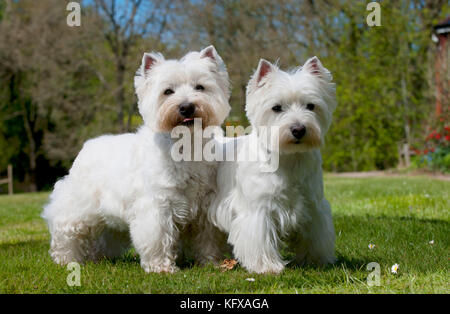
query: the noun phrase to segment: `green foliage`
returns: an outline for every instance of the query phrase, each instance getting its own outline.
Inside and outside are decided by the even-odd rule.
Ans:
[[[81,265],[81,287],[70,287],[65,283],[69,272],[66,268],[55,265],[48,254],[49,238],[47,227],[39,215],[47,198],[47,193],[0,196],[0,293],[449,293],[448,235],[450,231],[450,192],[448,182],[422,177],[375,178],[359,179],[325,177],[325,192],[332,206],[337,239],[336,244],[338,261],[335,265],[324,268],[308,266],[298,268],[288,267],[281,275],[260,275],[250,274],[240,268],[223,273],[216,267],[187,266],[175,274],[147,274],[140,268],[138,256],[132,251],[120,258]],[[369,262],[379,262],[381,270],[381,287],[370,287],[365,283],[369,272],[366,268]],[[390,267],[396,263],[400,265],[398,274],[390,274]],[[369,243],[375,244],[373,251],[368,248]],[[255,278],[254,282],[245,281],[249,277]]]
[[[133,84],[133,76],[144,51],[162,51],[167,58],[178,57],[188,51],[214,44],[227,65],[232,83],[231,113],[226,123],[230,125],[248,125],[244,110],[246,85],[260,58],[276,61],[284,68],[300,66],[309,57],[317,55],[333,74],[337,87],[338,104],[323,152],[324,169],[334,171],[354,171],[393,168],[399,160],[398,145],[405,142],[419,150],[426,146],[424,136],[435,122],[432,116],[435,88],[431,79],[436,49],[430,37],[433,26],[450,13],[450,7],[445,0],[427,1],[413,0],[381,1],[381,27],[369,27],[366,23],[366,1],[326,0],[309,1],[287,0],[235,1],[174,1],[161,22],[170,29],[158,35],[159,27],[149,27],[153,30],[145,37],[136,23],[134,32],[110,32],[114,28],[107,16],[86,3],[83,8],[82,28],[68,28],[61,16],[66,4],[58,0],[35,0],[0,1],[0,144],[0,173],[9,162],[14,165],[16,180],[43,189],[50,187],[58,177],[65,174],[85,140],[102,134],[135,130],[141,122],[137,112]],[[432,169],[445,169],[448,157],[440,155],[432,160],[440,163]],[[146,15],[143,10],[135,16],[141,19]],[[157,1],[162,9],[167,1]],[[448,124],[448,114],[443,121]]]
[[[317,55],[333,74],[337,87],[338,106],[334,116],[334,120],[324,148],[324,169],[335,171],[353,171],[391,168],[396,166],[399,159],[397,145],[406,142],[410,145],[416,145],[422,141],[422,135],[427,126],[434,103],[434,88],[430,79],[430,69],[434,68],[435,48],[430,38],[432,26],[445,17],[449,10],[448,2],[442,0],[426,2],[413,0],[381,1],[381,27],[368,27],[366,17],[370,12],[366,10],[367,1],[293,1],[289,0],[248,2],[225,0],[221,1],[192,1],[185,9],[189,18],[184,27],[201,39],[187,35],[186,49],[199,40],[203,45],[214,43],[228,65],[233,87],[231,102],[233,108],[231,116],[226,120],[231,124],[247,124],[243,109],[245,100],[245,86],[259,59],[278,60],[283,68],[298,67],[309,57]]]
[[[416,157],[414,155],[412,167],[415,169],[426,169],[432,171],[438,171],[446,173],[450,172],[450,126],[445,126],[445,121],[442,117],[435,126],[433,131],[428,135],[422,145],[424,148],[423,150],[415,149]]]
[[[122,126],[129,124],[129,128],[134,130],[140,121],[135,112],[136,102],[133,86],[133,77],[146,46],[155,39],[142,37],[134,38],[127,45],[128,56],[122,60],[125,64],[123,84],[116,81],[117,68],[114,62],[114,55],[103,32],[108,27],[105,18],[90,7],[83,8],[82,27],[71,28],[67,26],[65,18],[61,18],[65,11],[66,3],[56,0],[46,0],[38,2],[31,0],[9,1],[8,18],[0,21],[0,85],[0,173],[4,170],[9,163],[13,164],[17,190],[43,190],[51,188],[58,177],[65,175],[82,146],[83,142],[90,138],[106,133],[123,132]],[[119,106],[116,102],[118,86],[123,86],[125,102],[123,121],[118,121]],[[165,45],[161,44],[156,48],[164,50]],[[0,1],[0,12],[3,7]]]
[[[434,151],[430,151],[424,155],[414,156],[412,163],[412,169],[426,169],[432,171],[438,171],[444,173],[450,173],[450,146],[440,146],[442,147],[437,147]]]
[[[349,4],[344,9],[345,15],[341,11],[335,12],[337,20],[345,27],[334,29],[330,32],[337,35],[338,41],[335,47],[328,52],[329,56],[324,59],[324,64],[330,68],[337,84],[338,105],[332,127],[328,134],[326,146],[324,150],[324,165],[326,169],[336,171],[350,171],[392,168],[396,166],[398,159],[397,145],[403,142],[420,143],[429,116],[433,109],[434,103],[432,96],[434,92],[430,87],[427,72],[434,64],[433,55],[429,53],[432,46],[430,39],[431,25],[440,18],[431,16],[426,10],[407,1],[381,2],[381,27],[370,27],[365,24],[362,17],[356,12],[363,12],[365,3],[357,5]]]
[[[434,152],[430,154],[430,163],[433,170],[437,170],[443,172],[450,172],[450,146],[445,146],[447,147],[438,147]]]

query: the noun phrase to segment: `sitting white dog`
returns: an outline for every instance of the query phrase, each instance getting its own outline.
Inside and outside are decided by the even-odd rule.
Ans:
[[[274,65],[264,60],[260,60],[258,67],[248,84],[246,111],[252,127],[251,134],[234,140],[238,162],[222,162],[218,172],[218,194],[210,209],[209,219],[222,230],[229,234],[228,241],[233,247],[234,256],[248,271],[261,273],[282,271],[286,263],[281,257],[279,251],[282,244],[286,244],[296,252],[295,262],[301,263],[310,262],[322,265],[335,262],[334,247],[335,237],[330,207],[328,201],[324,198],[320,148],[331,122],[332,113],[336,106],[335,84],[329,71],[324,68],[317,57],[312,57],[301,67],[290,72],[284,72]],[[267,161],[279,156],[279,167],[268,173]],[[253,156],[259,156],[257,161],[252,161]]]
[[[56,263],[65,264],[74,261],[96,260],[102,256],[111,257],[120,255],[132,243],[140,257],[141,265],[146,272],[172,272],[176,270],[175,260],[182,246],[187,245],[193,250],[198,261],[205,262],[222,258],[214,240],[218,233],[208,221],[206,213],[216,189],[217,162],[173,161],[170,149],[174,143],[170,131],[181,125],[188,126],[192,132],[194,118],[200,118],[203,126],[220,126],[229,113],[229,79],[225,65],[212,45],[199,52],[191,52],[179,60],[165,60],[161,54],[144,54],[141,66],[135,76],[135,86],[139,107],[144,123],[136,134],[106,135],[86,142],[66,177],[57,182],[42,215],[47,220],[51,236],[51,256]]]

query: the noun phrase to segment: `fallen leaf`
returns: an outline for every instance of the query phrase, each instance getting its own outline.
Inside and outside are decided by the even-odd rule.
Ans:
[[[224,272],[233,269],[238,262],[234,259],[225,259],[220,266],[222,272]]]

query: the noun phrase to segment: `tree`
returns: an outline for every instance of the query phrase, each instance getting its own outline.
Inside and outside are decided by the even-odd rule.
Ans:
[[[49,163],[56,158],[54,165],[69,159],[72,151],[80,147],[81,133],[60,126],[70,124],[86,125],[95,118],[97,81],[91,79],[95,77],[84,58],[80,42],[95,48],[95,35],[89,31],[96,28],[86,26],[87,34],[81,29],[70,28],[64,22],[65,4],[55,0],[49,0],[37,2],[28,0],[16,1],[7,1],[7,10],[0,24],[0,79],[5,88],[0,93],[0,127],[2,131],[0,143],[9,153],[8,159],[12,159],[19,175],[24,175],[30,191],[35,191],[44,184],[48,176]],[[83,22],[89,25],[89,19],[85,18]]]
[[[115,84],[105,80],[103,82],[109,90],[113,90],[113,94],[117,105],[117,121],[119,124],[119,131],[130,130],[132,117],[136,112],[137,106],[137,102],[129,102],[133,98],[132,88],[127,87],[127,82],[132,82],[132,74],[137,68],[136,47],[142,48],[143,39],[148,39],[147,44],[151,43],[150,47],[156,50],[161,43],[161,38],[166,28],[167,21],[172,1],[168,0],[154,1],[132,0],[116,1],[118,0],[94,0],[94,6],[96,11],[104,18],[101,27],[105,39],[113,57],[114,70],[113,75],[115,79]],[[141,56],[143,49],[139,49]]]
[[[366,2],[355,3],[343,0],[270,1],[266,0],[241,2],[235,0],[213,1],[188,1],[181,4],[177,38],[188,46],[213,43],[224,59],[229,69],[233,87],[231,101],[233,109],[231,119],[236,119],[238,123],[246,123],[242,115],[245,102],[245,86],[260,57],[272,60],[280,59],[280,64],[285,68],[301,65],[310,56],[317,55],[332,72],[337,84],[338,105],[324,151],[324,164],[327,169],[337,171],[350,171],[391,168],[398,163],[398,144],[405,142],[409,146],[417,142],[426,121],[433,97],[427,83],[427,70],[430,66],[428,51],[431,45],[430,38],[431,26],[445,14],[446,1],[423,0],[386,2],[381,2],[382,27],[369,27],[366,23]]]

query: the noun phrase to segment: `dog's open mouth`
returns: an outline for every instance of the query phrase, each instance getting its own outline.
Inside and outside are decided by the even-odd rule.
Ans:
[[[181,123],[182,125],[189,126],[194,124],[194,118],[185,118]]]

